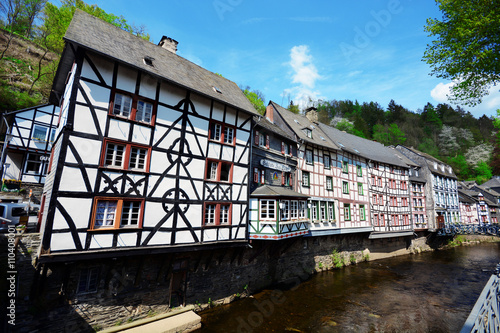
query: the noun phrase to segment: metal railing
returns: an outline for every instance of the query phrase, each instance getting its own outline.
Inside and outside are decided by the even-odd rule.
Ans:
[[[499,264],[483,290],[462,329],[460,333],[480,332],[489,333],[496,333],[500,332],[500,264]]]
[[[496,224],[494,225],[480,225],[458,224],[450,224],[445,226],[438,230],[437,235],[440,236],[451,236],[459,234],[466,234],[485,235],[500,236],[500,226]]]

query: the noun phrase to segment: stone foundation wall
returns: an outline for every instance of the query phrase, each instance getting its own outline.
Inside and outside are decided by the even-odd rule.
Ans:
[[[228,303],[266,288],[276,287],[287,288],[306,280],[314,273],[344,265],[430,250],[428,235],[424,234],[415,239],[397,238],[370,240],[367,234],[360,234],[288,239],[279,241],[252,241],[249,247],[201,251],[185,253],[135,256],[87,261],[76,261],[71,262],[40,265],[36,269],[30,265],[38,242],[36,234],[23,237],[19,247],[19,267],[23,267],[22,276],[28,277],[19,284],[21,290],[18,311],[22,312],[23,320],[16,328],[17,332],[43,331],[75,332],[92,331],[122,324],[169,311],[169,307],[177,306],[182,297],[169,291],[179,277],[185,276],[185,303],[194,305],[201,309],[217,304]],[[86,293],[77,293],[81,270],[99,268],[97,291]],[[176,261],[186,263],[185,271],[175,271]]]

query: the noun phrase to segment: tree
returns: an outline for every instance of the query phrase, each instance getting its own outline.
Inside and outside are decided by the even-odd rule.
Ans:
[[[432,68],[431,75],[442,78],[452,80],[456,82],[451,91],[451,100],[471,105],[475,105],[481,102],[482,97],[487,95],[491,86],[500,82],[500,64],[497,57],[500,52],[500,8],[498,1],[484,0],[469,1],[455,0],[436,0],[443,15],[442,19],[428,18],[425,30],[430,36],[435,38],[425,51],[423,58]]]
[[[299,114],[300,112],[299,107],[298,105],[294,105],[293,100],[291,100],[289,105],[287,109],[292,112],[296,114]]]
[[[335,127],[339,130],[364,138],[365,138],[364,133],[356,129],[352,123],[345,119],[340,120]]]
[[[478,184],[481,184],[487,181],[492,178],[492,170],[490,166],[485,162],[484,161],[480,161],[474,170],[476,172],[476,176],[475,179]]]
[[[265,107],[262,93],[256,90],[252,91],[250,91],[250,87],[247,86],[244,90],[242,89],[243,92],[248,99],[252,104],[259,114],[264,115],[266,110],[266,107]]]
[[[494,149],[492,155],[492,159],[490,165],[491,165],[493,174],[498,175],[500,175],[500,109],[497,109],[497,116],[494,120],[494,125],[496,129],[497,130],[496,135],[494,142]]]
[[[47,39],[47,44],[53,51],[61,52],[64,46],[63,37],[71,21],[76,9],[82,10],[92,15],[118,27],[124,30],[147,40],[151,40],[149,34],[145,33],[143,26],[138,28],[129,24],[123,16],[117,16],[113,14],[107,13],[96,5],[89,5],[81,0],[61,0],[61,7],[58,7],[48,2],[45,7],[44,14],[44,22],[43,29],[47,30],[51,32]]]

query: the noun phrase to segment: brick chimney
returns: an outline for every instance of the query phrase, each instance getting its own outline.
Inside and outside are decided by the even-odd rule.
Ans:
[[[164,35],[158,45],[162,47],[175,54],[176,54],[178,42],[175,40],[169,37],[165,36]]]
[[[309,120],[310,121],[314,123],[318,123],[318,116],[317,109],[314,107],[309,107],[308,109],[307,107],[305,114],[306,116]]]
[[[266,107],[266,111],[265,115],[268,120],[272,123],[274,123],[274,109],[272,105],[270,104]]]

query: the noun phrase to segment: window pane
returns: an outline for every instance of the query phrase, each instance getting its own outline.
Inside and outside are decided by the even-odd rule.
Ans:
[[[97,204],[95,222],[93,227],[113,226],[114,224],[116,209],[117,205],[117,201],[99,201]]]
[[[132,99],[131,97],[119,94],[116,94],[114,103],[113,114],[118,115],[125,117],[129,117],[132,103]]]
[[[205,215],[205,224],[209,225],[211,224],[215,224],[215,213],[216,205],[212,204],[206,206]]]
[[[122,167],[123,157],[125,149],[125,146],[116,144],[108,143],[106,153],[105,165],[109,166],[113,166]]]
[[[225,128],[224,143],[230,144],[233,144],[234,138],[234,129],[230,127],[227,127]]]
[[[33,138],[37,140],[42,140],[42,141],[46,140],[48,128],[41,126],[35,125],[33,130],[32,137]]]
[[[140,213],[141,202],[137,201],[131,201],[129,202],[124,202],[123,204],[121,220],[121,226],[138,226]]]
[[[230,174],[231,164],[227,163],[222,163],[221,161],[221,168],[220,181],[229,181]]]
[[[144,101],[138,101],[137,105],[136,118],[135,120],[143,122],[151,123],[151,120],[153,105],[152,104]]]
[[[146,162],[147,151],[148,150],[135,147],[131,147],[130,157],[129,168],[132,169],[137,169],[144,170]]]
[[[219,223],[222,224],[228,224],[229,222],[229,205],[220,205]]]

